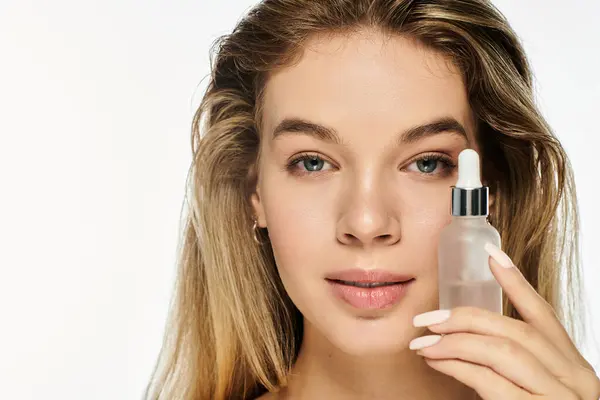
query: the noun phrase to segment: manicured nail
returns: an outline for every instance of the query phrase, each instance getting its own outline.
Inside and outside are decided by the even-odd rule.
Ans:
[[[422,327],[440,323],[446,321],[450,316],[450,310],[435,310],[418,315],[413,318],[413,325],[416,327]]]
[[[431,346],[439,342],[441,338],[441,335],[429,335],[420,337],[417,338],[412,340],[409,344],[409,348],[412,350],[416,350]]]
[[[500,248],[490,243],[485,243],[487,244],[483,247],[495,261],[499,263],[502,267],[507,268],[515,267],[512,261],[507,254],[503,252]]]

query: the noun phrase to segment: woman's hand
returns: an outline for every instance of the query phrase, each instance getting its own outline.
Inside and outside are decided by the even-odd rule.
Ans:
[[[495,246],[487,245],[486,250],[491,254],[490,267],[500,285],[524,320],[524,322],[479,308],[461,307],[450,310],[439,310],[419,315],[414,318],[414,326],[427,326],[429,330],[440,335],[432,335],[414,339],[409,347],[418,352],[431,367],[460,381],[472,388],[485,400],[505,399],[546,399],[569,400],[573,399],[596,400],[600,399],[600,382],[592,367],[579,353],[548,303],[536,292],[514,265],[508,256]]]

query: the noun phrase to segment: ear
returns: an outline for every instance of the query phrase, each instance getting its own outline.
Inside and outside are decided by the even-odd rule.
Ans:
[[[251,194],[250,199],[253,211],[256,218],[258,222],[258,226],[261,228],[265,228],[267,227],[263,204],[260,193],[260,188],[258,184],[257,184],[255,189],[253,193]]]

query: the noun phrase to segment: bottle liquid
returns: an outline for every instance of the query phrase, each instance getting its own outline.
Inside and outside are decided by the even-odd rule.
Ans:
[[[480,178],[480,162],[478,153],[470,148],[459,153],[458,166],[458,181],[452,188],[452,221],[440,232],[438,255],[439,309],[448,309],[461,306],[470,306],[482,308],[495,312],[502,313],[502,290],[492,274],[489,265],[489,255],[483,248],[488,241],[500,248],[500,236],[496,229],[487,221],[488,211],[489,189],[482,185]]]

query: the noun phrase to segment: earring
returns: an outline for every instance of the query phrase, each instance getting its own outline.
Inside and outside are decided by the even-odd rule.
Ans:
[[[255,217],[254,222],[252,229],[253,233],[253,238],[256,243],[260,245],[264,244],[258,238],[257,233],[258,229],[261,229],[258,226],[258,221]]]

